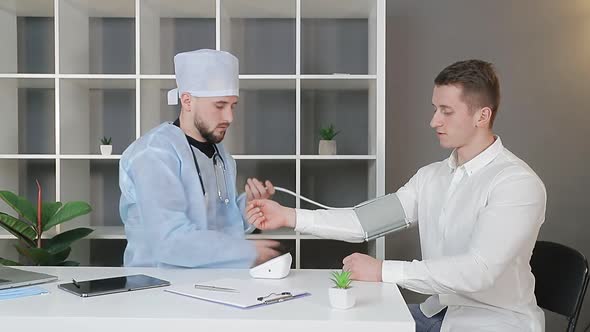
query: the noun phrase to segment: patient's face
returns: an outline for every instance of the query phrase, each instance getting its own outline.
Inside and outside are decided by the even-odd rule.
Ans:
[[[477,112],[473,111],[464,99],[461,86],[456,85],[443,85],[434,87],[432,99],[432,104],[434,108],[434,113],[430,125],[435,131],[441,146],[447,148],[460,148],[470,144],[476,134],[477,130],[476,126],[478,117]]]

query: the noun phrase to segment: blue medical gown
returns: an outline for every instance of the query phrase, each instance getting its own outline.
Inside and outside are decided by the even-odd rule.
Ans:
[[[224,149],[222,144],[216,145],[226,167],[225,176],[229,200],[228,204],[221,201],[217,194],[217,185],[212,160],[188,144],[184,132],[173,124],[163,123],[130,145],[123,154],[120,161],[119,183],[121,191],[120,214],[124,224],[128,243],[124,255],[124,266],[164,267],[168,266],[214,268],[246,268],[252,265],[257,255],[253,242],[245,240],[245,233],[253,230],[247,222],[243,213],[246,201],[245,195],[236,196],[236,163]],[[203,195],[202,189],[190,149],[194,151],[202,174],[206,195]]]

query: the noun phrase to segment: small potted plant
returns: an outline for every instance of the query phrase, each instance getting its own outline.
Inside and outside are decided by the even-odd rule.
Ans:
[[[336,142],[333,138],[341,131],[336,131],[333,124],[328,127],[324,127],[320,128],[320,137],[321,139],[319,143],[319,155],[336,155],[337,151],[337,146]]]
[[[329,289],[329,295],[330,303],[333,308],[342,309],[348,309],[355,305],[356,298],[352,292],[350,274],[352,274],[348,271],[340,271],[342,272],[333,271],[331,279],[335,285]]]
[[[111,155],[112,151],[112,144],[111,146],[112,138],[110,137],[107,138],[106,136],[102,138],[101,137],[100,142],[101,142],[100,149],[102,155],[107,155],[105,156]]]

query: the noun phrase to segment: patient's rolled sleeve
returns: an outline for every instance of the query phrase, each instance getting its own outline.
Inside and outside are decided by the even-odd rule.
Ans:
[[[385,260],[382,264],[382,278],[383,282],[396,283],[400,282],[404,280],[404,264],[407,262],[392,260]]]
[[[305,233],[311,233],[312,227],[313,229],[314,219],[314,211],[302,209],[296,209],[296,224],[295,231]]]

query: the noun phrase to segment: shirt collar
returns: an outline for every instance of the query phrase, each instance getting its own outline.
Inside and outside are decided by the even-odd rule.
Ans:
[[[476,156],[461,166],[459,167],[463,167],[467,174],[470,176],[481,169],[495,159],[500,153],[503,149],[503,145],[499,136],[495,136],[495,142],[487,148]],[[457,154],[455,149],[453,151],[448,159],[448,165],[453,172],[457,167]]]

